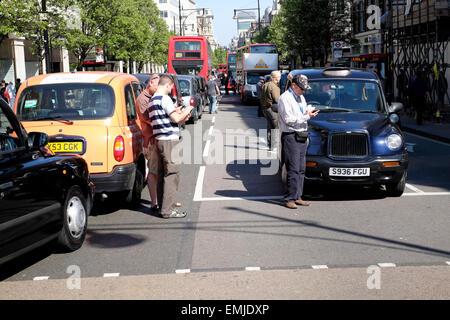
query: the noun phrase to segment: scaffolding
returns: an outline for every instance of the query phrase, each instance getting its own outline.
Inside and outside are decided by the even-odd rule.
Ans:
[[[449,67],[448,55],[450,51],[449,43],[450,39],[450,0],[422,0],[400,1],[392,0],[387,2],[388,10],[385,32],[388,72],[386,90],[391,96],[401,100],[408,108],[409,104],[407,86],[415,73],[420,71],[424,75],[429,87],[432,101],[428,109],[428,116],[438,116],[445,108],[445,102],[450,100],[447,90],[446,72]]]

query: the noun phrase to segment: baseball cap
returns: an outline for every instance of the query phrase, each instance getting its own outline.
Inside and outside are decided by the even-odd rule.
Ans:
[[[294,76],[292,81],[298,86],[302,89],[305,90],[309,90],[312,88],[309,86],[308,79],[305,75],[299,74],[295,76]]]

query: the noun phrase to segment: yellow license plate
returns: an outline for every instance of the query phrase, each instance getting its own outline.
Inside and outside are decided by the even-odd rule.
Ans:
[[[75,141],[77,142],[49,142],[48,145],[51,150],[55,153],[82,153],[83,151],[83,142],[79,141]]]

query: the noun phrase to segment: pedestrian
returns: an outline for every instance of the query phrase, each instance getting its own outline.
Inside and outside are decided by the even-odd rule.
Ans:
[[[146,87],[138,97],[136,101],[139,119],[140,119],[140,127],[144,138],[143,151],[145,157],[147,161],[148,173],[147,182],[152,205],[150,210],[154,211],[158,210],[158,176],[160,167],[158,151],[157,150],[156,140],[153,136],[153,132],[151,120],[149,116],[148,108],[149,102],[151,98],[157,90],[160,77],[156,72],[150,78]]]
[[[21,79],[19,78],[17,78],[15,83],[16,93],[17,96],[17,91],[18,93],[19,88],[21,85]]]
[[[225,76],[225,94],[228,95],[229,95],[229,89],[230,77],[230,73],[227,73]]]
[[[269,148],[274,150],[276,146],[272,145],[272,133],[276,133],[273,130],[279,129],[278,120],[278,114],[272,110],[272,104],[278,104],[278,100],[280,96],[280,91],[279,84],[281,77],[281,72],[277,70],[271,72],[270,80],[262,86],[261,99],[261,104],[263,111],[264,116],[266,117],[267,123],[267,139]]]
[[[216,108],[217,100],[217,96],[220,96],[220,90],[217,84],[217,83],[212,75],[211,74],[208,78],[209,81],[206,84],[208,97],[210,102],[210,114],[215,113],[217,113]]]
[[[258,83],[256,85],[256,89],[258,100],[258,117],[264,117],[263,110],[261,104],[261,99],[262,87],[264,84],[264,77],[260,76],[259,79]]]
[[[6,81],[4,80],[2,80],[0,84],[0,97],[6,101],[7,101],[7,100],[4,94],[5,94],[6,88]]]
[[[9,104],[12,110],[13,109],[14,111],[14,106],[16,98],[16,89],[12,81],[10,81],[8,85],[6,90],[7,90],[9,98]]]
[[[409,87],[411,97],[411,101],[413,108],[416,112],[416,121],[417,125],[423,125],[423,116],[425,109],[427,103],[431,103],[430,91],[422,71],[417,71],[415,76],[413,78]]]
[[[162,75],[159,80],[158,87],[156,91],[150,100],[148,108],[148,112],[153,131],[153,137],[155,138],[160,162],[164,170],[163,177],[162,203],[159,203],[161,214],[163,218],[184,218],[187,214],[174,208],[177,206],[175,201],[177,194],[179,182],[180,159],[179,155],[175,152],[180,142],[180,132],[178,124],[188,121],[191,115],[192,106],[182,107],[181,110],[176,107],[169,95],[173,88],[174,83],[172,78],[167,75]]]
[[[307,129],[307,121],[317,115],[319,111],[307,106],[304,96],[305,92],[311,88],[308,83],[308,80],[306,76],[300,74],[293,77],[291,87],[280,96],[278,106],[279,121],[281,130],[282,160],[286,167],[287,176],[286,181],[286,191],[283,198],[284,206],[291,209],[297,209],[297,205],[306,206],[310,206],[309,202],[302,200],[303,189],[306,166],[306,155],[308,134]]]

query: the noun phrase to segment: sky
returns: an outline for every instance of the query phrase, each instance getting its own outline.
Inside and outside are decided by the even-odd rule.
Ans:
[[[232,38],[237,35],[237,21],[232,19],[234,13],[234,9],[258,8],[258,0],[194,0],[198,8],[209,8],[213,10],[214,18],[213,23],[214,35],[219,44],[223,46],[228,46]],[[259,0],[260,4],[260,11],[261,17],[264,15],[265,9],[273,4],[273,0]],[[254,11],[257,17],[257,10]]]

